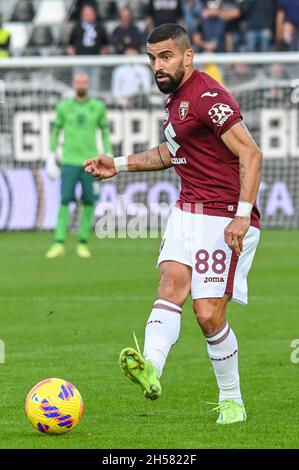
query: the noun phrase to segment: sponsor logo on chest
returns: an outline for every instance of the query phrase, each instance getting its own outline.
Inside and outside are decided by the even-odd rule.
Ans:
[[[187,159],[184,157],[177,157],[176,155],[181,145],[177,143],[176,138],[176,133],[174,128],[171,122],[170,121],[164,131],[164,134],[166,138],[167,142],[167,147],[172,156],[171,159],[173,165],[176,165],[187,164]]]
[[[185,157],[172,157],[171,160],[173,165],[176,165],[187,164],[187,161]]]
[[[189,109],[189,101],[181,101],[179,107],[179,116],[181,120],[184,120],[188,113]]]

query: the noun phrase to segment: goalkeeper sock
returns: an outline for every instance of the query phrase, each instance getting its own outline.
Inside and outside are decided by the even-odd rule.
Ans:
[[[90,233],[92,224],[93,212],[93,205],[91,204],[84,204],[80,223],[80,230],[79,239],[80,243],[86,243],[88,240]]]
[[[233,399],[240,404],[243,404],[241,396],[239,375],[238,370],[238,345],[236,337],[234,333],[229,326],[227,322],[222,329],[212,335],[206,335],[208,345],[207,346],[208,353],[212,363],[216,377],[219,389],[219,402],[228,399]]]
[[[55,233],[55,242],[62,243],[64,243],[66,236],[66,232],[67,232],[70,215],[68,207],[69,206],[65,204],[61,204],[59,209],[56,228]]]
[[[145,333],[144,354],[144,358],[150,361],[157,368],[158,377],[161,376],[168,354],[171,348],[177,341],[179,337],[182,309],[178,305],[161,299],[157,299],[154,304],[146,326]]]

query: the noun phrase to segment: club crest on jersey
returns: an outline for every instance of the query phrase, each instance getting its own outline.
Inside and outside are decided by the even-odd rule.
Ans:
[[[185,119],[186,116],[188,112],[189,108],[189,101],[182,101],[180,102],[179,111],[179,115],[181,120]]]

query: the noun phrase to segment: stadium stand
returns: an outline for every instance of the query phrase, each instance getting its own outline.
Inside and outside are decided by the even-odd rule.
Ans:
[[[49,25],[52,24],[60,24],[65,20],[67,12],[66,10],[66,6],[63,0],[42,0],[39,5],[37,12],[34,18],[34,23],[38,25],[43,24]]]
[[[139,65],[149,71],[148,59],[143,54],[119,55],[115,53],[125,51],[122,41],[114,47],[111,37],[119,23],[119,14],[127,5],[126,1],[87,0],[88,4],[96,7],[97,15],[107,32],[107,49],[105,53],[86,56],[66,55],[72,32],[80,17],[80,11],[86,0],[14,0],[0,4],[0,14],[3,18],[3,27],[11,33],[10,58],[0,58],[0,131],[1,135],[0,158],[0,197],[4,192],[5,183],[1,179],[1,172],[17,171],[17,178],[25,177],[37,186],[36,195],[44,184],[44,192],[52,191],[44,175],[44,162],[48,150],[50,129],[57,100],[71,95],[71,83],[74,72],[81,69],[88,70],[95,84],[92,88],[92,95],[105,100],[108,106],[111,123],[112,139],[115,154],[121,155],[143,150],[163,139],[161,128],[164,99],[152,81],[150,87],[140,87],[137,75],[127,87],[123,79],[122,90],[114,90],[116,70],[133,70],[138,73]],[[299,227],[299,168],[298,118],[299,63],[298,52],[298,24],[289,25],[290,6],[299,4],[299,0],[258,0],[259,8],[272,6],[271,34],[266,53],[261,52],[262,46],[256,41],[248,55],[248,32],[255,31],[257,26],[250,9],[256,0],[188,0],[184,2],[183,15],[191,30],[197,27],[195,48],[198,53],[197,65],[229,88],[239,102],[246,122],[253,136],[261,147],[265,157],[263,179],[260,195],[260,205],[263,215],[264,227]],[[161,201],[175,196],[177,181],[173,169],[160,174],[134,175],[120,175],[117,181],[117,193],[136,191],[136,202],[159,195]],[[204,41],[202,23],[205,18],[220,18],[225,27],[225,40],[220,41],[225,53],[207,55]],[[133,0],[130,4],[139,31],[145,36],[148,26],[149,2]],[[100,214],[113,189],[110,182],[103,184],[102,199],[96,214]],[[5,205],[0,206],[0,227],[13,227],[4,210]],[[50,212],[44,222],[38,222],[33,227],[50,228],[53,221]],[[38,198],[38,211],[44,206]]]
[[[169,9],[166,0],[162,2],[147,0],[137,1],[111,0],[12,0],[8,2],[2,2],[0,9],[4,24],[9,26],[12,35],[19,36],[12,41],[11,56],[18,56],[22,54],[28,56],[31,50],[31,30],[34,25],[41,25],[49,27],[57,49],[53,47],[47,52],[51,55],[58,55],[64,52],[74,24],[80,20],[80,12],[83,5],[87,4],[96,7],[98,18],[103,22],[110,39],[109,53],[121,53],[122,48],[115,47],[115,29],[120,26],[119,21],[119,16],[125,7],[129,6],[134,13],[135,25],[144,37],[152,26],[168,19],[172,22],[175,17],[179,23],[185,25],[193,39],[196,52],[209,51],[238,51],[242,52],[249,51],[254,52],[272,50],[289,51],[298,50],[299,42],[299,14],[296,13],[299,8],[298,0],[189,0],[182,2],[169,0]],[[24,24],[26,29],[16,27],[15,23]]]
[[[11,22],[24,22],[22,23],[32,22],[34,17],[35,17],[35,10],[33,5],[31,1],[29,0],[23,0],[25,1],[15,3],[15,7],[14,10],[10,19]]]
[[[4,27],[10,32],[11,43],[10,47],[11,51],[11,54],[17,56],[22,55],[25,49],[28,44],[28,41],[30,26],[25,23],[15,22],[11,22],[7,23],[4,23]]]

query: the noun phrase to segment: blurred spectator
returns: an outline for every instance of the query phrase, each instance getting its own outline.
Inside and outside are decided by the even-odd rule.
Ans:
[[[244,0],[223,0],[219,12],[219,17],[226,22],[225,39],[225,50],[228,52],[239,52],[241,48],[242,38],[242,32],[241,28],[242,22],[242,5]]]
[[[81,9],[80,21],[74,28],[71,34],[69,46],[67,48],[67,55],[96,55],[107,52],[108,39],[106,31],[104,27],[97,19],[97,10],[92,6],[86,5]]]
[[[299,45],[299,0],[278,0],[278,4],[276,18],[276,45],[279,50],[294,50],[298,49]]]
[[[38,25],[33,28],[27,47],[30,48],[32,54],[36,55],[40,55],[40,49],[45,47],[49,47],[53,45],[53,36],[50,27],[42,25]]]
[[[76,21],[76,22],[80,21],[81,13],[83,6],[89,6],[93,8],[96,12],[98,19],[98,15],[97,4],[96,0],[74,0],[72,5],[70,9],[69,17],[69,21]]]
[[[227,50],[231,52],[238,50],[241,39],[240,28],[240,20],[242,15],[241,8],[242,0],[202,0],[203,5],[204,7],[201,14],[201,23],[197,31],[193,36],[193,41],[198,51],[203,50],[209,52],[223,52]]]
[[[0,15],[0,58],[8,58],[10,55],[10,33],[7,29],[3,28],[2,23],[2,18]]]
[[[134,97],[142,95],[147,95],[151,92],[152,73],[146,65],[138,64],[125,64],[123,65],[119,65],[114,68],[112,75],[112,87],[111,91],[114,98],[118,104],[124,107],[132,107],[134,104]],[[124,53],[128,56],[133,56],[138,55],[138,51],[132,48],[128,48]]]
[[[120,11],[120,24],[116,27],[111,36],[111,43],[114,47],[114,51],[119,54],[123,54],[126,48],[130,47],[135,49],[139,51],[144,42],[142,34],[139,29],[134,23],[134,17],[133,12],[130,7],[126,7]]]
[[[238,63],[240,64],[235,64],[234,67],[229,67],[226,71],[228,77],[227,82],[228,80],[231,85],[235,84],[239,85],[243,83],[247,83],[255,79],[257,75],[257,71],[256,67],[253,66],[245,63]]]
[[[285,87],[277,86],[277,82],[288,79],[290,78],[287,70],[286,66],[278,63],[275,63],[268,67],[266,78],[268,79],[267,82],[268,87],[264,92],[264,100],[266,100],[265,106],[269,107],[273,106],[270,104],[285,101],[285,96],[286,89]],[[289,86],[287,91],[289,94]]]
[[[220,7],[222,3],[222,0],[204,0],[203,3],[204,8],[201,13],[201,24],[199,34],[201,33],[201,46],[204,51],[209,52],[224,52],[224,43],[226,24],[225,20],[222,19],[220,15]]]
[[[182,11],[181,0],[149,0],[147,11],[148,18],[147,19],[147,23],[148,31],[150,31],[155,27],[160,25],[164,23],[182,23],[183,13]]]
[[[201,18],[200,16],[202,8],[202,1],[200,0],[188,0],[183,3],[183,17],[185,28],[187,31],[190,37],[196,32],[200,23]]]
[[[106,31],[103,25],[99,22],[96,9],[92,6],[88,5],[83,5],[80,15],[80,21],[74,28],[71,34],[70,42],[66,50],[68,55],[96,55],[108,53],[108,40]],[[75,68],[74,73],[82,72],[83,71],[89,75],[90,79],[90,88],[95,95],[100,87],[101,69],[97,65],[84,68]]]
[[[290,78],[286,66],[278,63],[273,63],[273,64],[269,66],[268,72],[268,76],[273,79],[280,80],[286,79]]]
[[[203,41],[201,29],[201,27],[199,24],[198,29],[192,36],[192,46],[195,52],[198,53],[203,51]]]
[[[10,19],[11,22],[32,22],[33,19],[35,15],[35,11],[32,2],[29,0],[23,0],[17,2],[13,13],[11,18]]]
[[[275,5],[273,0],[244,0],[242,7],[246,25],[245,40],[245,47],[248,52],[260,51],[264,52],[270,50],[272,35],[272,29],[274,24],[275,14]]]

